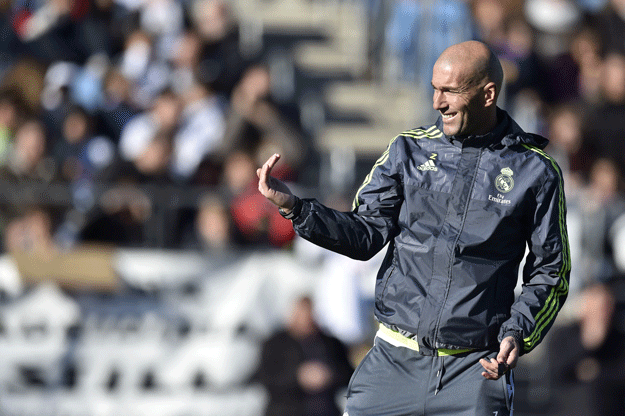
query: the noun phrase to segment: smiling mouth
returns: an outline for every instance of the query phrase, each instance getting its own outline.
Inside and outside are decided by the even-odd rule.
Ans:
[[[457,113],[452,113],[450,114],[441,114],[444,121],[445,120],[449,120],[453,118]]]

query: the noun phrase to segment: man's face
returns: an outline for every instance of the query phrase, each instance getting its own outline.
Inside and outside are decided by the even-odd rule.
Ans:
[[[437,62],[433,69],[432,85],[434,90],[433,97],[433,108],[441,113],[443,122],[443,132],[449,136],[462,136],[488,133],[488,127],[485,121],[488,113],[485,105],[484,84],[477,85],[453,65],[446,63]]]

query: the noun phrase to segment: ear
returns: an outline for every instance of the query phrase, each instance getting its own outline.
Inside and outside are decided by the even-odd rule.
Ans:
[[[485,101],[485,107],[489,107],[495,105],[497,100],[498,93],[496,84],[493,82],[488,82],[483,88],[484,95]]]

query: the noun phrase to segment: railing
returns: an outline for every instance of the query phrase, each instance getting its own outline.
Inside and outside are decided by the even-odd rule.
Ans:
[[[195,186],[166,186],[154,184],[136,185],[129,185],[113,183],[83,183],[71,184],[60,182],[47,183],[30,181],[20,182],[0,181],[0,206],[11,207],[18,212],[22,208],[38,207],[58,208],[74,211],[76,218],[70,220],[79,223],[88,220],[98,208],[105,206],[110,198],[117,197],[122,204],[143,204],[148,213],[143,224],[144,236],[144,247],[159,248],[166,248],[172,246],[171,236],[176,224],[171,215],[183,209],[196,209],[200,200],[206,193],[214,192],[214,188]]]

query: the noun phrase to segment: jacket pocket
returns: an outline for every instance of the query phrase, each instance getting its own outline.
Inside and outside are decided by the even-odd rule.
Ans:
[[[376,291],[376,303],[380,309],[383,305],[381,303],[386,293],[389,282],[397,266],[393,262],[387,271],[386,271],[382,280],[378,285],[378,289]]]

